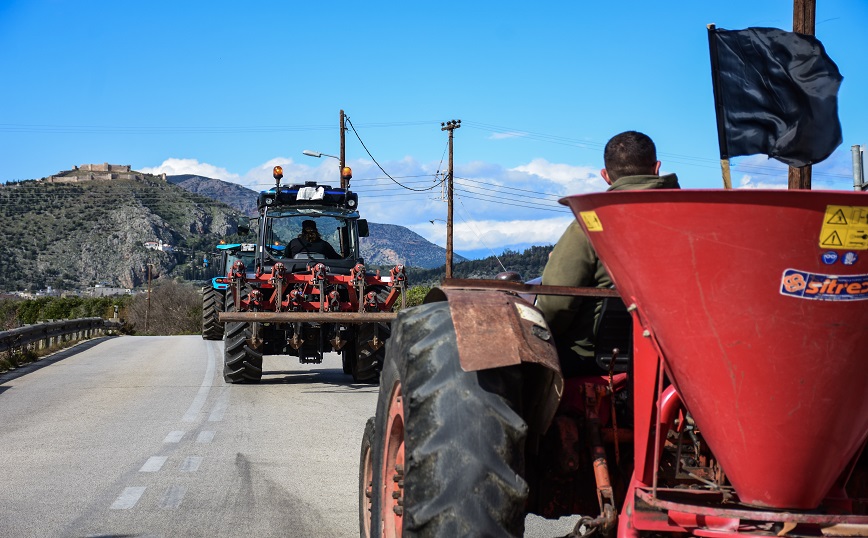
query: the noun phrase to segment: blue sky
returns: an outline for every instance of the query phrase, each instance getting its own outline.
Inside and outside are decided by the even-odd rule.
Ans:
[[[792,28],[792,0],[561,2],[256,2],[75,2],[54,0],[0,1],[0,181],[41,178],[84,163],[129,164],[138,171],[203,174],[260,189],[271,185],[270,167],[283,164],[288,181],[310,179],[338,182],[336,160],[303,157],[302,149],[339,154],[338,110],[344,109],[372,158],[351,129],[347,134],[347,155],[363,215],[371,221],[404,225],[443,246],[446,210],[438,189],[413,192],[394,183],[373,163],[374,158],[395,180],[415,189],[433,188],[446,167],[446,135],[440,122],[461,118],[463,127],[455,131],[455,247],[459,253],[476,256],[555,241],[572,217],[556,200],[563,195],[602,190],[602,147],[613,134],[630,129],[646,132],[655,140],[664,171],[677,173],[684,188],[721,187],[705,24],[733,30],[753,26]],[[867,1],[861,0],[820,0],[817,9],[817,35],[844,76],[838,103],[845,141],[827,161],[814,166],[814,188],[852,190],[851,145],[868,145]],[[733,159],[733,183],[741,187],[779,187],[786,184],[786,167],[761,155]]]

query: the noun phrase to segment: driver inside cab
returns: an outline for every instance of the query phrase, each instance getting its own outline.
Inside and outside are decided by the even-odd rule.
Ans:
[[[331,244],[321,238],[314,220],[304,220],[302,224],[302,230],[298,237],[290,241],[288,247],[288,257],[293,258],[299,254],[306,254],[313,258],[319,257],[310,254],[318,254],[323,256],[327,259],[340,259],[341,257],[334,249]]]

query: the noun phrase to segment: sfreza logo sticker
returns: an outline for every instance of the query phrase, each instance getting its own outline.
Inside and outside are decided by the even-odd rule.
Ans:
[[[783,295],[813,300],[834,301],[868,300],[868,275],[854,275],[842,276],[818,274],[792,269],[786,269],[782,276],[780,292]]]

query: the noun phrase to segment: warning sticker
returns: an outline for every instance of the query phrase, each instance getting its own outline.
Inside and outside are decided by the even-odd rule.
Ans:
[[[862,250],[868,250],[868,206],[846,206],[828,205],[826,210],[819,238],[819,246],[823,248]]]
[[[588,231],[592,232],[596,232],[603,231],[603,227],[595,211],[585,211],[579,213]]]
[[[780,292],[783,295],[805,299],[832,301],[868,300],[868,275],[851,275],[843,276],[818,274],[792,269],[786,269],[782,276]]]

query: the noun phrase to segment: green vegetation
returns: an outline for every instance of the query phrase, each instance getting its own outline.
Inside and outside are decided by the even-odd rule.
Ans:
[[[118,307],[121,319],[125,310],[131,301],[131,296],[117,296],[113,297],[86,298],[78,297],[43,297],[36,299],[0,299],[0,323],[4,331],[24,325],[28,325],[44,321],[93,317],[112,318],[114,311],[114,306]]]
[[[501,263],[510,271],[518,272],[525,281],[541,276],[549,255],[554,247],[550,246],[533,246],[520,253],[516,251],[506,250],[496,258],[492,256],[479,260],[470,260],[455,264],[453,268],[453,277],[458,278],[493,278],[499,273],[504,271]],[[407,268],[408,280],[411,286],[432,286],[438,284],[445,276],[445,266],[433,269]]]

